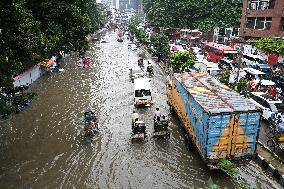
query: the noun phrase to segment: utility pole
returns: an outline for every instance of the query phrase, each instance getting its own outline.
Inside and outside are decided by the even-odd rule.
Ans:
[[[244,38],[242,37],[240,37],[240,41],[241,43],[239,51],[238,49],[239,53],[238,68],[237,73],[237,77],[235,79],[235,86],[239,81],[240,70],[242,63],[243,58],[244,44]]]

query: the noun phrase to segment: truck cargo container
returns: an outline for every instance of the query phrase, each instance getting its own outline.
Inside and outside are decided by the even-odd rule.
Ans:
[[[190,72],[188,73],[176,73],[168,80],[168,104],[177,114],[181,121],[183,126],[187,132],[202,158],[210,168],[218,168],[217,164],[220,159],[250,159],[255,152],[260,125],[261,110],[257,108],[254,104],[244,97],[222,84],[207,73]]]

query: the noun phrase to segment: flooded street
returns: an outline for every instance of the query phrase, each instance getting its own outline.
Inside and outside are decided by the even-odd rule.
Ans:
[[[38,94],[31,107],[23,113],[15,115],[11,119],[1,122],[0,133],[0,188],[121,188],[196,188],[203,187],[210,177],[219,185],[234,188],[230,178],[223,173],[209,170],[195,151],[188,151],[186,143],[186,138],[177,118],[171,115],[167,105],[166,88],[166,75],[158,65],[154,63],[155,74],[151,82],[154,105],[149,108],[138,109],[138,112],[146,123],[149,142],[131,144],[130,136],[131,130],[131,120],[130,116],[134,108],[133,103],[133,86],[129,78],[129,69],[138,61],[138,51],[132,51],[127,48],[127,39],[122,43],[117,42],[115,32],[106,33],[106,43],[93,43],[87,54],[93,58],[95,68],[87,69],[78,68],[76,64],[77,58],[67,58],[64,72],[57,74],[48,74],[39,79],[32,87]],[[265,188],[282,188],[276,182],[265,174],[257,164],[252,162],[246,167],[242,167],[239,176],[247,180],[250,185]],[[163,114],[169,115],[171,136],[170,140],[157,140],[153,138],[153,121],[154,111],[156,107],[160,108]],[[95,136],[94,141],[90,143],[83,139],[83,113],[88,110],[92,110],[96,112],[100,126],[99,134]]]

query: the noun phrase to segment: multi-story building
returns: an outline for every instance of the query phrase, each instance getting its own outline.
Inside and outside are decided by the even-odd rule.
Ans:
[[[129,9],[130,7],[130,0],[119,0],[119,9],[122,10]]]
[[[137,12],[141,12],[142,8],[142,0],[119,0],[119,9],[122,10],[129,9],[133,9]]]
[[[284,0],[243,0],[243,6],[241,22],[240,35],[246,38],[253,37],[271,38],[275,38],[284,37]]]

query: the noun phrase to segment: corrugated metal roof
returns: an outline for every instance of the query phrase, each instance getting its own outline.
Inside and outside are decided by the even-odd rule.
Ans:
[[[174,76],[186,89],[193,97],[207,112],[214,113],[222,113],[238,111],[242,112],[246,111],[259,110],[256,106],[247,99],[236,92],[230,89],[226,86],[222,84],[216,79],[212,77],[212,76],[205,72],[200,73],[196,72],[191,72],[187,73],[175,73]]]

